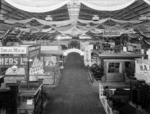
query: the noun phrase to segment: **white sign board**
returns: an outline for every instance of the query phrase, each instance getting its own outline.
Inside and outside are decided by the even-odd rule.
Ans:
[[[25,47],[0,47],[0,54],[26,54],[27,52],[27,48]]]
[[[41,46],[41,50],[47,51],[56,50],[60,50],[60,46]]]
[[[135,62],[135,77],[139,80],[144,80],[148,83],[150,83],[150,60],[146,59],[137,59]]]

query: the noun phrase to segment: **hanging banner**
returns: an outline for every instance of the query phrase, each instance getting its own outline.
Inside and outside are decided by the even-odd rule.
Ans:
[[[146,59],[137,59],[135,62],[135,77],[139,80],[144,80],[148,83],[150,83],[150,60]]]
[[[89,45],[85,48],[84,53],[84,61],[86,67],[88,65],[91,66],[91,47]]]

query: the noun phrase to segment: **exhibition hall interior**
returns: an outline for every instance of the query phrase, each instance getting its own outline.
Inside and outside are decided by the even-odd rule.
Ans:
[[[150,0],[0,0],[0,114],[150,114]]]

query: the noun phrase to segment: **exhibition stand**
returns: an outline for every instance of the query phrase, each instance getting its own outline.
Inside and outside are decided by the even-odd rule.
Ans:
[[[40,46],[38,45],[31,46],[27,45],[20,45],[22,46],[14,47],[0,47],[1,60],[0,65],[1,63],[1,68],[8,68],[5,73],[3,83],[1,84],[1,88],[6,91],[7,89],[8,91],[10,96],[7,97],[7,98],[4,96],[1,97],[4,101],[7,100],[9,105],[6,105],[9,107],[3,107],[5,108],[1,110],[6,110],[6,112],[13,114],[17,114],[26,113],[31,114],[29,113],[36,114],[41,114],[44,107],[42,105],[44,101],[42,101],[42,85],[43,85],[42,81],[36,80],[36,81],[32,79],[35,79],[35,77],[30,77],[30,73],[34,71],[35,69],[39,71],[41,71],[41,67],[39,70],[39,65],[42,65],[40,61]]]

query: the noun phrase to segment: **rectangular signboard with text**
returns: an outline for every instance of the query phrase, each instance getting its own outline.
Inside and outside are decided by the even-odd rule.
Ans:
[[[27,63],[27,58],[26,57],[22,58],[24,57],[19,57],[11,56],[13,57],[7,56],[0,56],[0,67],[7,67],[15,65],[20,66],[25,66]]]
[[[0,47],[0,54],[26,54],[27,52],[27,48],[25,47]]]

